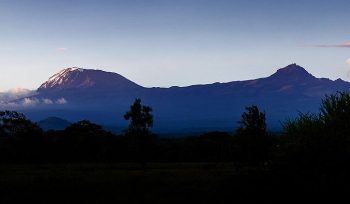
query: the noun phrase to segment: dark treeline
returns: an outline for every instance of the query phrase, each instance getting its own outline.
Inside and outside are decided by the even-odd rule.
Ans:
[[[115,135],[102,129],[102,127],[85,120],[74,123],[62,131],[52,131],[44,132],[35,124],[26,118],[23,114],[11,111],[0,112],[1,135],[0,140],[0,161],[7,163],[31,163],[74,162],[229,162],[233,161],[238,162],[258,162],[267,159],[268,149],[272,147],[273,136],[265,133],[265,129],[260,132],[250,132],[245,133],[242,126],[235,135],[224,132],[210,132],[199,136],[175,138],[162,138],[150,132],[149,129],[153,123],[151,115],[146,113],[149,107],[144,106],[146,114],[141,110],[132,110],[125,114],[126,119],[133,118],[128,129],[125,134],[119,135]],[[135,103],[140,104],[139,99]],[[135,105],[130,108],[133,109]]]
[[[149,132],[146,128],[140,132],[132,130],[122,135],[115,135],[102,129],[102,127],[87,121],[80,121],[71,125],[63,131],[52,131],[44,132],[35,124],[30,121],[22,114],[11,111],[0,112],[1,135],[0,140],[0,161],[14,163],[22,162],[26,163],[39,162],[137,162],[141,161],[154,162],[211,161],[230,161],[232,157],[231,148],[232,138],[229,134],[222,132],[216,132],[205,134],[199,137],[193,137],[173,139],[160,138]]]
[[[138,164],[143,168],[147,168],[147,163],[186,163],[201,162],[205,164],[202,168],[221,168],[220,165],[229,163],[234,166],[231,180],[219,181],[215,195],[224,200],[234,192],[238,195],[243,196],[248,192],[253,192],[257,195],[268,195],[272,191],[276,193],[272,196],[290,196],[289,193],[299,191],[298,196],[306,194],[312,197],[313,193],[333,192],[342,193],[350,193],[350,94],[342,92],[325,97],[320,106],[319,113],[314,114],[302,113],[295,119],[283,122],[283,130],[279,135],[266,132],[265,113],[260,111],[257,106],[247,107],[240,120],[239,127],[234,133],[218,132],[211,132],[192,137],[172,138],[161,138],[149,131],[153,124],[152,111],[151,107],[142,105],[140,98],[135,101],[123,117],[130,122],[128,128],[124,134],[116,135],[106,131],[100,126],[87,121],[80,121],[71,125],[64,130],[43,132],[37,125],[29,120],[22,114],[11,111],[0,111],[0,165],[19,164],[25,164],[100,163],[110,164],[121,163],[131,163]]]
[[[283,132],[277,135],[266,132],[265,113],[259,111],[258,107],[254,106],[247,107],[239,122],[239,127],[234,133],[218,132],[211,132],[192,137],[170,138],[163,138],[151,133],[150,128],[153,124],[151,107],[141,105],[141,100],[137,99],[125,115],[125,119],[131,121],[128,130],[123,135],[115,135],[102,129],[102,127],[85,120],[74,123],[62,131],[52,131],[44,132],[37,125],[26,118],[23,114],[12,111],[0,111],[0,162],[7,162],[116,162],[234,162],[244,165],[262,165],[268,167],[277,163],[319,167],[317,171],[336,165],[347,164],[350,160],[350,97],[348,93],[341,92],[334,95],[326,96],[322,103],[318,114],[301,114],[298,118],[283,122]]]

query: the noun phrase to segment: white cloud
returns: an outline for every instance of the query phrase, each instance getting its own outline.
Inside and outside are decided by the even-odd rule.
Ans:
[[[42,100],[44,104],[53,104],[53,101],[50,99],[44,99]]]
[[[53,100],[48,98],[40,99],[33,97],[25,97],[27,98],[20,99],[13,101],[1,101],[0,99],[0,109],[15,109],[13,110],[31,107],[34,107],[42,105],[63,105],[68,103],[68,101],[64,98],[60,98],[56,100]]]
[[[18,103],[10,102],[11,103],[7,102],[0,101],[0,109],[11,109],[19,107],[19,104]]]
[[[350,59],[349,57],[346,61],[347,64],[350,64]]]
[[[350,48],[350,41],[346,42],[345,42],[341,44],[317,44],[311,45],[311,47],[315,47],[328,48]]]
[[[34,91],[28,90],[30,89],[20,88],[12,88],[14,89],[10,89],[8,92],[11,94],[16,95],[27,95],[32,93]]]
[[[22,105],[25,106],[33,106],[40,103],[40,101],[38,99],[34,98],[24,98],[22,101]]]
[[[58,48],[57,47],[56,51],[61,52],[65,52],[69,49],[68,48],[62,47]]]
[[[13,88],[15,89],[10,89],[10,90],[6,92],[0,93],[0,101],[7,102],[18,99],[35,95],[36,93],[37,92],[28,89],[20,88]]]
[[[59,98],[61,99],[56,100],[56,104],[66,104],[67,102],[68,101],[64,98]]]

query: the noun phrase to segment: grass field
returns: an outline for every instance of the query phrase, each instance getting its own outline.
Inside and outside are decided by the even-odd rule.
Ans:
[[[0,166],[0,189],[1,195],[0,199],[1,203],[6,203],[15,201],[19,202],[33,200],[37,203],[75,203],[79,202],[98,203],[123,202],[133,203],[146,202],[169,203],[180,203],[192,201],[198,203],[204,203],[215,200],[219,190],[223,184],[235,174],[234,166],[229,163],[221,164],[199,163],[148,163],[143,165],[132,163],[123,163],[119,164],[72,164],[10,165],[8,164]]]
[[[306,195],[314,199],[316,195],[322,195],[318,189],[320,185],[313,180],[297,179],[287,176],[282,178],[267,172],[263,169],[251,168],[238,169],[231,163],[149,163],[145,164],[133,163],[99,164],[89,164],[74,163],[70,164],[12,164],[0,165],[0,203],[61,203],[183,203],[228,203],[254,201],[275,201],[288,200]]]

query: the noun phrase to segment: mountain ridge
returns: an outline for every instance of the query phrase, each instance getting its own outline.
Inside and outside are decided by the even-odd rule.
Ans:
[[[350,83],[342,80],[332,80],[324,78],[316,78],[299,65],[291,64],[278,70],[268,77],[242,81],[235,81],[223,83],[201,84],[182,87],[158,88],[149,88],[141,86],[116,73],[76,68],[69,68],[54,75],[38,89],[37,94],[34,98],[39,101],[49,99],[56,101],[62,98],[66,100],[65,105],[55,104],[47,104],[34,107],[29,107],[24,110],[32,117],[39,119],[53,115],[72,121],[87,119],[103,124],[111,124],[113,120],[120,130],[127,125],[123,119],[123,115],[135,98],[141,98],[142,102],[154,108],[155,131],[196,130],[232,130],[236,125],[235,121],[239,120],[240,115],[246,106],[257,105],[266,112],[269,126],[273,129],[280,127],[283,120],[287,118],[293,118],[300,112],[316,112],[322,99],[327,94],[331,94],[337,91],[350,91]],[[90,79],[88,84],[85,79]]]
[[[71,73],[76,74],[76,73],[89,72],[100,72],[102,73],[114,75],[124,79],[137,85],[144,88],[184,88],[194,86],[206,85],[217,84],[224,84],[234,82],[241,82],[260,79],[267,78],[269,77],[265,77],[254,79],[243,80],[224,82],[216,82],[204,84],[196,84],[185,86],[181,86],[159,87],[144,87],[128,79],[117,73],[113,72],[104,71],[99,69],[89,69],[77,67],[69,67],[63,69],[49,78],[49,80],[43,83],[38,89],[39,90],[47,88],[51,88],[53,87],[48,86],[52,84],[51,80],[57,81],[54,77],[60,76],[67,77],[67,74]],[[302,78],[307,76],[311,78],[316,78],[302,67],[294,63],[285,67],[276,69],[276,72],[269,76],[270,77],[284,77],[289,78],[293,76],[296,77]],[[59,78],[63,81],[65,80],[63,79]]]

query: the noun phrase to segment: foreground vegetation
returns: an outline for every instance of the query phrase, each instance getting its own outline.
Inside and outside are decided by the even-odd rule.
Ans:
[[[163,203],[198,202],[203,203],[229,200],[277,200],[281,198],[306,196],[310,198],[334,198],[331,196],[350,193],[350,97],[348,93],[340,92],[334,95],[326,96],[322,103],[318,114],[301,114],[297,119],[285,121],[282,133],[278,135],[266,133],[265,114],[255,106],[247,107],[239,122],[240,126],[233,135],[225,132],[210,132],[197,137],[178,138],[174,139],[160,138],[150,132],[153,122],[150,107],[141,105],[141,100],[136,100],[124,117],[131,122],[128,131],[123,135],[115,135],[105,131],[98,125],[85,121],[80,121],[61,131],[44,132],[20,113],[8,111],[0,112],[0,182],[1,204],[12,200],[21,201],[30,197],[41,203],[74,203],[81,202],[104,203],[108,201],[141,202],[149,201]]]

